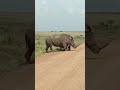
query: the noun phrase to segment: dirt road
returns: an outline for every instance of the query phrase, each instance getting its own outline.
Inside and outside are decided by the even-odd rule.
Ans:
[[[0,78],[0,90],[34,90],[35,88],[35,72],[34,74],[35,70],[35,65],[33,64],[29,65],[26,65],[21,67],[17,70],[10,72],[1,77]]]
[[[85,90],[85,45],[83,44],[81,44],[77,49],[70,51],[55,52],[49,53],[46,54],[41,57],[39,57],[36,59],[35,68],[35,90]]]
[[[85,68],[86,74],[86,90],[120,90],[120,86],[119,81],[120,83],[120,77],[119,79],[120,75],[120,40],[116,40],[112,42],[109,46],[104,49],[97,55],[94,54],[88,51],[86,53],[86,62],[85,66],[86,70]],[[88,52],[90,53],[87,53]]]
[[[19,70],[12,72],[11,72],[6,75],[2,77],[0,77],[0,90],[85,90],[85,67],[86,69],[86,90],[120,90],[120,86],[119,84],[120,80],[119,75],[120,77],[120,40],[118,41],[113,41],[110,45],[100,52],[100,54],[96,55],[91,52],[91,50],[89,54],[86,53],[86,62],[85,61],[85,53],[84,49],[85,47],[84,45],[80,45],[75,51],[61,52],[54,52],[43,55],[43,56],[36,59],[36,64],[35,68],[34,67],[34,65],[28,65]],[[34,75],[34,69],[35,69],[35,76]],[[86,64],[86,68],[85,65],[85,63]],[[35,84],[35,88],[34,86]]]

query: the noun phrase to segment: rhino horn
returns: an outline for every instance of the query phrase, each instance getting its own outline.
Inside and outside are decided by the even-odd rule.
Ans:
[[[102,45],[98,44],[91,46],[88,45],[88,48],[95,54],[99,54],[102,49],[106,47],[110,44],[110,42]]]
[[[107,42],[109,43],[106,43],[102,45],[98,45],[99,49],[102,49],[108,46],[111,42]]]
[[[75,49],[76,48],[82,44],[77,44],[79,45],[75,45]]]
[[[82,44],[78,44],[77,47],[81,45]]]

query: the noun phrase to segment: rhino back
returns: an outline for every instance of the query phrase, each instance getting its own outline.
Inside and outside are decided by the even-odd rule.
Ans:
[[[69,44],[71,40],[69,39],[72,38],[73,40],[73,37],[67,34],[61,34],[61,36],[60,37],[62,42],[69,42]]]
[[[56,36],[52,36],[52,42],[54,46],[56,46],[60,47],[62,42],[61,41],[60,35],[54,35]]]

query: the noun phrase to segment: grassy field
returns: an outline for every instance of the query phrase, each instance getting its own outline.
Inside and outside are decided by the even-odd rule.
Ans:
[[[33,23],[34,17],[33,18],[32,14],[26,13],[0,13],[0,74],[4,74],[2,73],[7,72],[15,69],[20,65],[25,62],[24,54],[26,50],[25,45],[25,38],[24,40],[25,33],[28,27],[29,29],[30,27],[34,22]]]
[[[94,27],[95,36],[98,41],[100,40],[105,41],[113,40],[116,39],[120,39],[120,14],[116,13],[89,13],[87,14],[86,15],[86,23],[87,23],[92,26]]]
[[[48,36],[55,35],[61,35],[59,34],[64,33],[62,32],[36,32],[35,35],[36,33],[35,40],[35,56],[37,57],[45,53],[45,40]],[[85,38],[83,37],[85,37],[85,33],[83,32],[65,32],[66,33],[74,37],[76,45],[77,44],[83,43]],[[53,47],[54,50],[57,48]]]
[[[89,13],[87,14],[86,15],[86,22],[90,24],[91,25],[95,25],[101,22],[105,22],[110,20],[114,20],[116,24],[120,24],[120,12],[119,14],[113,13],[114,14],[106,13]]]

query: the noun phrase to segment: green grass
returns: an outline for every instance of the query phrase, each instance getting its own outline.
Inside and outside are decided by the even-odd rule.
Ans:
[[[25,54],[26,49],[24,35],[25,37],[25,33],[28,27],[29,29],[32,23],[33,25],[33,16],[30,14],[26,14],[22,13],[22,14],[17,13],[19,14],[14,13],[10,14],[12,13],[0,13],[0,20],[1,18],[0,23],[0,75],[6,72],[12,71],[25,62],[24,54]]]
[[[98,13],[90,13],[92,14],[87,14],[86,17],[87,23],[91,25],[91,26],[95,26],[94,31],[95,29],[95,35],[96,39],[101,40],[105,40],[106,41],[111,40],[120,39],[120,14],[113,14],[107,13],[109,14],[105,13],[100,13],[102,14]],[[106,26],[104,25],[108,25],[108,29]]]
[[[16,69],[16,67],[23,63],[24,62],[25,62],[24,54],[25,52],[25,45],[24,36],[24,32],[19,33],[21,32],[20,31],[12,30],[9,31],[11,32],[2,31],[1,29],[0,33],[2,32],[0,40],[0,59],[1,57],[0,62],[0,74],[6,72],[10,71],[14,69]]]
[[[45,44],[45,40],[48,36],[55,35],[59,35],[63,32],[36,32],[35,35],[36,33],[35,40],[35,57],[37,57],[43,55],[45,52],[45,46],[46,48]],[[74,37],[76,45],[77,44],[79,44],[84,42],[84,38],[85,34],[81,32],[65,32],[68,34],[72,36],[73,37]],[[53,47],[53,50],[57,49],[55,48],[57,47]]]

